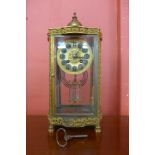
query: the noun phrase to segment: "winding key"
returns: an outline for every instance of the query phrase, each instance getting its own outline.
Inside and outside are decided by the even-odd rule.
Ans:
[[[69,140],[75,138],[85,138],[89,136],[85,134],[81,135],[83,134],[79,135],[67,135],[67,133],[65,129],[63,128],[59,128],[56,132],[56,140],[58,145],[63,148],[67,146]],[[63,139],[61,139],[63,142],[60,142],[60,138],[59,134],[60,136],[60,132],[63,132],[64,136],[63,135]]]

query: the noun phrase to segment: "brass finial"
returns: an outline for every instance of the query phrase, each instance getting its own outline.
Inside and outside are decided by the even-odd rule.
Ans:
[[[77,18],[76,15],[76,11],[75,13],[74,11],[72,19],[73,18]]]
[[[72,21],[68,23],[70,24],[66,25],[72,27],[78,27],[83,25],[78,21],[76,14],[76,12],[73,13]]]

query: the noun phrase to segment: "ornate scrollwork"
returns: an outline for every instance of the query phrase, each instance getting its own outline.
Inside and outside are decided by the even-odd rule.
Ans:
[[[62,125],[68,127],[79,127],[90,126],[94,125],[94,126],[98,125],[100,118],[96,117],[91,117],[75,118],[65,118],[67,119],[60,117],[49,117],[49,120],[50,124],[55,125]]]
[[[96,28],[92,28],[80,27],[65,27],[61,28],[49,29],[48,35],[59,34],[66,34],[73,33],[88,34],[100,34],[100,29]]]

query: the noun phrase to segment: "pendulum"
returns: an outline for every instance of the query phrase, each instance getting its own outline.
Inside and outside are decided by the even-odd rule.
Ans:
[[[77,75],[74,75],[74,78],[72,82],[71,80],[71,84],[69,90],[69,100],[74,102],[78,102],[80,98],[80,84],[77,80]]]

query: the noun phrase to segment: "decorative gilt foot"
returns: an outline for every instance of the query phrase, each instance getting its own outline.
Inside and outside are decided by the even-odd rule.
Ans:
[[[48,131],[49,133],[53,133],[54,132],[54,128],[52,124],[49,124]]]

